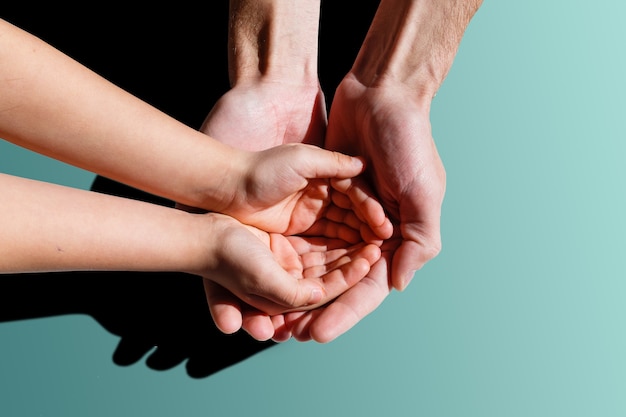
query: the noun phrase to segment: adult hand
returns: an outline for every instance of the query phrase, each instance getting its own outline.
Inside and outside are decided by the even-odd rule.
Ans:
[[[324,95],[318,84],[302,84],[260,80],[262,81],[241,83],[229,91],[218,101],[205,120],[201,128],[202,132],[228,145],[250,151],[267,151],[263,159],[266,165],[281,163],[270,154],[290,152],[286,149],[267,149],[290,143],[303,143],[322,146],[327,122]],[[290,234],[303,232],[308,229],[310,233],[317,233],[329,217],[346,225],[359,226],[351,218],[355,210],[373,226],[377,235],[386,237],[389,231],[389,225],[381,208],[364,189],[362,182],[350,180],[338,182],[342,191],[355,204],[342,211],[336,204],[331,206],[329,211],[315,217],[319,212],[311,211],[311,203],[327,190],[326,183],[319,184],[321,188],[309,187],[313,198],[308,199],[303,195],[299,205],[305,209],[293,216],[294,222],[285,228],[284,219],[265,214],[273,224],[264,224],[264,229]],[[278,191],[276,179],[263,174],[263,167],[256,174],[260,183],[265,180],[264,189],[256,188],[257,198],[264,201],[261,205],[272,205],[275,201],[270,197]],[[286,168],[301,169],[311,162],[306,160],[298,161],[285,154],[283,160]],[[346,228],[335,228],[331,226],[328,230],[346,231],[330,237],[339,237],[349,242],[356,242],[346,236],[351,231]],[[252,211],[258,216],[259,207],[249,207],[247,211]],[[276,211],[277,207],[270,207],[270,211]],[[237,218],[249,216],[241,213]],[[279,227],[274,223],[283,222]],[[294,154],[294,158],[304,157],[300,156]]]
[[[439,221],[442,202],[445,191],[445,172],[432,138],[429,116],[430,101],[447,75],[466,27],[483,0],[409,2],[402,0],[382,0],[352,68],[336,91],[332,106],[325,147],[365,157],[371,184],[396,226],[394,237],[383,245],[383,256],[372,268],[368,275],[336,300],[325,307],[310,311],[276,316],[272,319],[277,341],[293,335],[300,340],[330,341],[350,328],[379,305],[393,288],[404,289],[418,269],[439,253],[441,246]],[[268,323],[262,315],[260,320],[254,320],[255,324]],[[256,326],[248,326],[247,330],[254,336]],[[240,64],[237,68],[251,68]]]
[[[237,84],[218,101],[205,120],[200,130],[204,133],[226,144],[250,151],[261,151],[285,143],[307,143],[318,145],[323,142],[327,123],[327,115],[322,92],[318,83],[289,83],[285,84],[273,81],[258,81]],[[204,280],[206,296],[216,325],[226,333],[233,333],[243,327],[254,339],[265,340],[274,336],[274,325],[270,316],[241,302],[233,293],[213,281]]]
[[[203,124],[202,131],[227,144],[254,151],[263,150],[284,143],[296,143],[300,142],[321,144],[326,128],[326,114],[323,102],[323,95],[318,85],[306,87],[269,82],[260,82],[255,84],[238,85],[220,99]],[[260,340],[265,340],[271,337],[278,341],[290,338],[290,331],[284,325],[283,315],[270,316],[241,302],[228,290],[212,281],[204,280],[208,303],[211,307],[214,320],[220,329],[228,333],[232,333],[242,327],[253,337]],[[339,233],[336,227],[342,223],[353,224],[346,221],[330,221],[322,228],[320,220],[308,231],[325,239],[334,239],[335,244],[340,241],[333,238],[341,237],[343,247],[347,248],[356,243],[344,233]],[[346,181],[338,181],[335,186],[347,193]],[[389,234],[389,224],[383,233]]]
[[[262,80],[240,82],[220,98],[207,116],[200,130],[204,133],[234,147],[251,151],[259,151],[288,143],[304,143],[322,146],[327,123],[327,115],[323,93],[318,83],[286,82],[282,80]]]
[[[441,248],[440,223],[441,209],[445,192],[446,174],[432,136],[429,116],[430,102],[417,100],[414,94],[401,84],[390,81],[374,87],[366,87],[349,74],[339,86],[333,102],[325,147],[331,149],[365,157],[368,165],[367,176],[397,229],[398,246],[393,255],[391,267],[391,282],[396,289],[404,290],[417,270],[438,254]]]
[[[404,290],[416,271],[439,253],[441,247],[440,228],[440,213],[445,190],[445,171],[432,137],[429,116],[429,103],[416,100],[410,91],[400,85],[382,84],[369,89],[349,74],[338,87],[331,109],[325,147],[366,157],[368,169],[366,174],[395,226],[394,236],[383,245],[381,258],[372,268],[365,278],[327,306],[313,311],[285,314],[283,324],[296,339],[303,341],[312,339],[321,342],[327,342],[342,334],[375,309],[394,288]]]
[[[250,151],[258,151],[254,167],[254,195],[246,195],[233,202],[233,207],[225,207],[223,212],[266,230],[289,234],[304,232],[318,220],[324,218],[329,196],[328,181],[311,181],[304,190],[299,190],[303,178],[300,173],[307,169],[312,173],[326,156],[319,152],[320,158],[286,147],[271,149],[280,145],[292,143],[322,144],[327,120],[323,94],[318,84],[303,84],[263,80],[255,82],[243,82],[234,87],[218,101],[207,117],[201,128],[202,132],[228,145]],[[382,208],[360,191],[361,187],[357,183],[348,193],[354,202],[353,209],[358,211],[364,220],[375,228],[376,234],[387,234],[379,228],[384,223],[384,228],[389,226],[384,220]],[[284,175],[280,174],[281,181],[276,181],[276,166],[284,168]],[[339,216],[335,205],[333,218]],[[284,200],[284,196],[290,196],[289,200]],[[286,211],[292,215],[285,216]]]

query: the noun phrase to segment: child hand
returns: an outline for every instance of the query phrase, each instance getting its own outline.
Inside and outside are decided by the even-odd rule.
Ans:
[[[196,271],[191,271],[225,288],[246,304],[271,315],[296,310],[304,310],[317,307],[335,298],[356,283],[366,275],[371,265],[380,258],[380,248],[375,244],[351,244],[339,239],[297,237],[265,232],[253,227],[244,225],[229,216],[213,213],[204,214],[210,221],[210,237],[204,239],[206,255]]]
[[[391,234],[391,225],[382,207],[365,186],[363,181],[354,178],[364,170],[364,164],[360,159],[322,149],[313,145],[297,144],[287,144],[257,152],[246,153],[245,169],[238,180],[238,185],[229,188],[235,190],[230,200],[216,211],[232,216],[242,222],[267,231],[291,235],[305,232],[322,219],[337,219],[342,216],[346,219],[355,216],[362,222],[380,239],[388,238]],[[340,203],[331,205],[333,198]]]

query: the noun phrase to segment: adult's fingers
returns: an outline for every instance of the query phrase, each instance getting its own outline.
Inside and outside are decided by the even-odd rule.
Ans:
[[[255,339],[260,341],[264,341],[274,337],[274,325],[270,316],[242,303],[237,297],[223,287],[205,278],[204,283],[207,300],[212,317],[219,330],[226,334],[232,334],[242,329]]]
[[[394,254],[392,263],[391,280],[394,288],[402,292],[408,286],[416,271],[420,269],[429,261],[436,257],[441,252],[441,240],[439,218],[437,215],[433,220],[426,222],[406,222],[400,225],[402,241],[400,245]]]
[[[286,324],[290,328],[294,338],[303,341],[312,339],[320,343],[330,342],[346,332],[378,307],[391,291],[388,281],[388,254],[387,254],[374,264],[366,277],[325,307],[310,312],[289,314],[285,316]]]
[[[223,287],[205,278],[203,282],[208,305],[213,320],[219,330],[226,334],[232,334],[238,331],[242,326],[243,319],[241,309],[240,300]]]

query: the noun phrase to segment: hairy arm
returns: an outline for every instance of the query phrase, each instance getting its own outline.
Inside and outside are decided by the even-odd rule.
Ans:
[[[482,0],[382,0],[359,53],[351,70],[352,74],[364,85],[371,87],[382,85],[387,81],[401,83],[410,89],[417,98],[432,99],[448,74],[466,29],[471,19],[482,3]]]
[[[318,26],[319,26],[320,0],[306,0],[295,2],[288,0],[230,0],[229,32],[229,76],[233,85],[243,82],[254,81],[261,77],[280,82],[287,80],[296,80],[306,83],[316,83],[317,77]]]
[[[432,100],[449,71],[466,28],[480,4],[480,0],[382,0],[353,67],[339,86],[331,112],[326,144],[329,148],[363,156],[368,160],[370,179],[383,204],[397,224],[400,245],[393,255],[391,281],[395,288],[402,289],[406,287],[414,272],[439,253],[441,247],[440,228],[440,214],[445,188],[445,171],[436,149],[431,130],[429,113]]]

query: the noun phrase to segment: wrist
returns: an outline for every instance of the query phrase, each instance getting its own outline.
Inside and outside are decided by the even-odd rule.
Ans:
[[[295,2],[288,0],[230,0],[229,50],[229,70],[232,85],[262,80],[295,84],[318,85],[317,67],[318,36],[320,0],[310,0]]]
[[[375,82],[371,84],[364,84],[360,76],[351,71],[344,76],[337,90],[342,90],[346,92],[355,100],[368,103],[368,107],[384,108],[382,103],[393,106],[399,103],[408,103],[422,115],[429,115],[433,100],[433,95],[429,94],[429,90],[408,89],[405,82],[396,78],[382,76],[377,78]]]
[[[206,271],[219,262],[217,254],[218,246],[222,240],[220,237],[223,232],[220,228],[221,224],[218,220],[220,215],[210,212],[202,214],[187,213],[183,212],[186,217],[184,221],[187,227],[179,229],[187,231],[186,240],[182,243],[181,247],[176,249],[179,261],[181,262],[179,271],[196,275],[204,276]]]
[[[437,74],[442,71],[435,68],[429,68],[432,64],[429,54],[430,45],[425,45],[429,41],[429,37],[425,36],[420,37],[419,28],[420,16],[429,14],[427,10],[421,10],[431,7],[431,2],[425,1],[399,0],[382,0],[351,71],[357,79],[367,87],[377,87],[389,84],[403,84],[420,96],[434,95],[439,83]]]
[[[197,223],[194,216],[171,208],[145,202],[16,177],[0,175],[0,182],[10,203],[4,205],[0,211],[1,217],[12,221],[3,225],[3,235],[0,240],[0,269],[4,272],[34,272],[82,270],[125,271],[185,271],[195,255],[189,237],[197,233]]]
[[[203,142],[210,145],[195,155],[191,154],[187,158],[187,163],[181,181],[183,185],[179,196],[175,201],[184,205],[214,212],[222,212],[228,207],[232,206],[233,202],[242,194],[242,190],[245,186],[248,158],[252,153],[220,142],[214,138],[205,138]]]
[[[466,27],[482,0],[382,0],[351,71],[365,86],[379,86],[388,82],[403,84],[420,97],[432,99],[443,82],[448,73]]]

